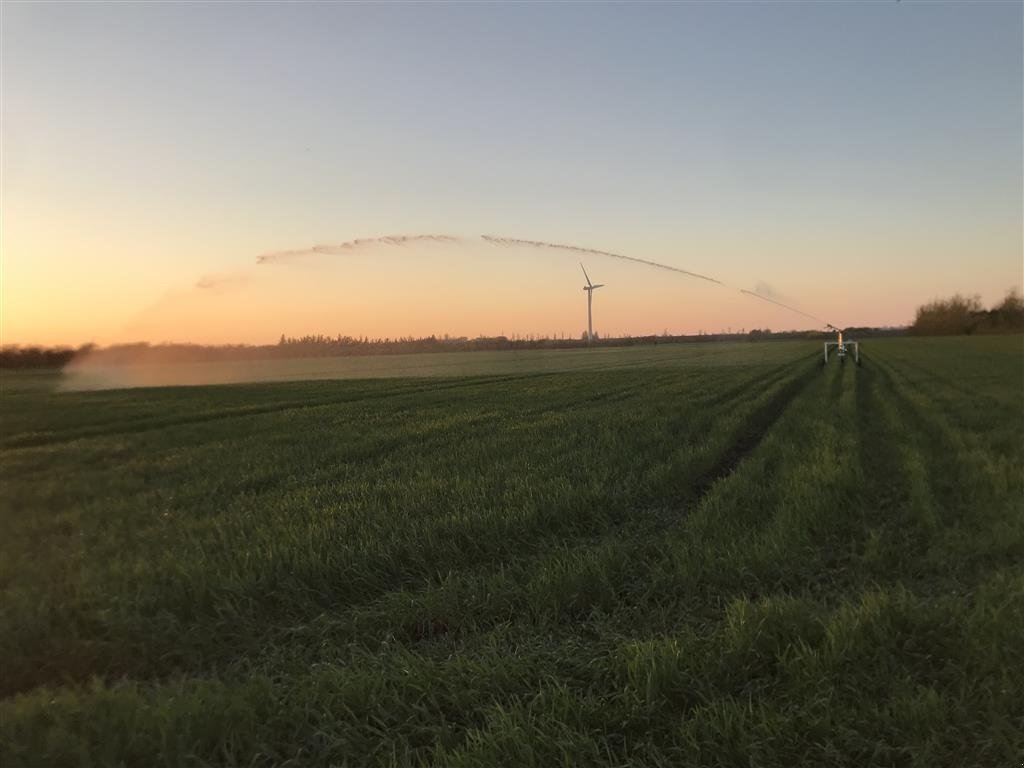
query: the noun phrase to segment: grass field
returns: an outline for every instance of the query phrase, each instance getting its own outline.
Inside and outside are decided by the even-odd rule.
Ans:
[[[75,365],[61,378],[60,388],[73,391],[144,386],[220,384],[265,381],[302,381],[326,379],[489,376],[529,373],[598,370],[642,366],[665,367],[762,363],[783,360],[786,354],[786,345],[747,343],[703,343],[683,346],[677,344],[624,348],[461,352],[307,358],[166,364],[142,363],[127,366],[95,364]]]
[[[59,393],[53,376],[4,373],[0,515],[0,765],[432,766],[1016,766],[1024,757],[1024,344],[1018,337],[889,339],[864,344],[864,366],[820,366],[818,343],[704,345],[530,354],[523,358],[467,353],[462,360],[373,360],[373,374],[401,377]]]

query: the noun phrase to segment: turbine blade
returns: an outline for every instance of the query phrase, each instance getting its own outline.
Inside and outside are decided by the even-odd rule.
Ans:
[[[581,269],[582,269],[588,284],[588,286],[592,286],[593,285],[589,277],[586,272],[585,268],[584,268],[582,263],[580,263]]]

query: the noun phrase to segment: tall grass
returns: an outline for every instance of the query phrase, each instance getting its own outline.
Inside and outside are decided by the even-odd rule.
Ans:
[[[816,367],[812,347],[792,347],[788,361],[694,366],[654,364],[583,373],[438,381],[349,382],[65,395],[26,393],[4,401],[4,471],[0,734],[6,765],[1006,765],[1023,753],[1024,627],[1024,446],[1008,437],[1024,420],[1015,392],[1023,358],[1019,338],[873,341],[862,367]]]

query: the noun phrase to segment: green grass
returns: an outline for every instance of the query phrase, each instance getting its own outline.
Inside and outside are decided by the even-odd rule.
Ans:
[[[54,393],[45,385],[4,374],[0,532],[0,761],[4,765],[608,765],[948,765],[1015,766],[1024,754],[1024,350],[1021,337],[881,340],[864,343],[864,366],[819,366],[817,344],[705,345],[594,351],[485,375]]]
[[[116,387],[217,384],[262,381],[287,381],[332,379],[485,376],[601,370],[641,366],[667,367],[717,365],[742,365],[777,362],[785,359],[793,347],[791,343],[764,343],[733,342],[654,345],[630,348],[598,347],[591,349],[491,351],[283,359],[165,364],[140,362],[130,365],[105,365],[90,361],[70,366],[60,379],[60,387],[71,390],[106,389]]]

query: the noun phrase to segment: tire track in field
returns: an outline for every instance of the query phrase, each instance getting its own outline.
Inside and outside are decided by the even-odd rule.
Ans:
[[[937,471],[936,456],[957,456],[957,449],[941,439],[927,423],[927,419],[899,389],[890,371],[873,360],[863,368],[863,395],[858,391],[860,461],[865,480],[865,503],[861,519],[865,537],[874,537],[871,552],[860,553],[868,559],[867,567],[882,579],[913,585],[915,592],[930,591],[932,578],[925,576],[921,569],[926,562],[926,553],[934,534],[944,527],[942,493],[936,493]],[[957,469],[953,467],[940,472],[947,479],[956,475]]]
[[[502,427],[511,414],[518,425],[534,425],[551,413],[592,412],[614,401],[628,400],[642,390],[662,390],[676,384],[669,374],[663,374],[640,383],[630,381],[585,399],[568,396],[567,400],[552,400],[541,407],[515,410],[514,413],[486,411],[465,415],[455,424],[449,422],[437,423],[415,434],[415,443],[410,443],[411,434],[405,429],[392,430],[391,436],[377,442],[360,446],[346,453],[343,459],[332,466],[344,466],[350,470],[352,466],[378,460],[383,455],[389,455],[392,460],[401,462],[406,451],[421,452],[428,450],[443,451],[454,442],[463,443]],[[705,398],[696,398],[694,408],[699,411],[710,410],[723,401],[750,389],[753,382],[749,380],[737,387]],[[340,479],[336,472],[330,471],[326,474],[318,472],[301,485],[305,490],[336,486]],[[573,445],[566,444],[560,454],[561,460],[569,458],[574,452]],[[276,481],[267,478],[261,485],[270,486]],[[778,371],[769,379],[774,382],[780,378]],[[663,390],[663,396],[669,397],[676,393]],[[784,373],[785,365],[777,369]]]
[[[753,411],[747,421],[720,450],[704,470],[698,470],[683,498],[691,498],[694,505],[701,503],[717,481],[732,474],[753,451],[791,403],[818,374],[818,366],[813,366],[789,380]],[[97,675],[108,678],[125,675],[138,679],[155,679],[188,671],[203,674],[230,666],[254,652],[258,655],[260,648],[229,644],[216,646],[228,649],[226,655],[212,654],[201,660],[193,655],[189,663],[158,655],[141,662],[144,666],[124,665],[122,656],[113,647],[106,663],[92,663],[80,670],[83,679]],[[618,519],[610,518],[607,527],[596,536],[569,538],[575,542],[568,551],[578,552],[585,558],[599,558],[609,541],[634,546],[623,539],[628,534],[652,537],[679,522],[681,510],[675,505],[663,504],[635,511]],[[541,544],[541,550],[523,555],[484,552],[460,564],[459,573],[491,572],[509,562],[542,563],[567,552],[565,540],[543,527],[529,539]],[[361,606],[381,604],[394,599],[407,599],[437,586],[427,585],[420,589],[409,589],[416,582],[422,583],[423,576],[413,574],[388,588],[365,592],[357,599],[340,600],[333,596],[323,608],[332,613],[341,611],[348,616]],[[290,631],[280,624],[295,606],[281,606],[281,615],[265,602],[260,607],[260,623],[266,628],[260,642],[269,635]],[[739,393],[760,385],[762,390],[784,378],[792,364],[783,364],[768,374],[767,382],[747,381],[715,396],[712,400],[726,402],[730,392]],[[13,687],[4,685],[3,695],[10,695],[58,679],[42,680],[34,678]],[[66,668],[50,673],[62,676],[78,679],[73,670]],[[209,626],[207,630],[233,632],[238,624],[234,620],[221,631]],[[427,638],[415,636],[423,633],[414,628],[412,640],[416,642]],[[512,378],[529,378],[552,375],[547,372]],[[420,628],[432,635],[433,628],[426,626]],[[501,382],[487,381],[485,385]]]
[[[901,535],[908,524],[912,524],[913,507],[928,507],[932,502],[930,491],[921,480],[922,466],[908,461],[907,451],[911,430],[891,383],[874,361],[867,361],[858,374],[856,398],[859,460],[864,479],[864,499],[861,505],[860,523],[864,537],[878,536],[873,531],[885,531],[885,536]],[[858,554],[865,556],[863,549]]]
[[[659,352],[614,364],[608,364],[599,360],[569,369],[549,370],[536,370],[520,374],[419,377],[363,377],[352,379],[334,379],[291,381],[237,382],[205,386],[285,386],[298,383],[358,382],[363,383],[374,380],[390,383],[397,381],[412,382],[411,386],[398,391],[392,390],[379,393],[366,393],[353,397],[331,398],[314,401],[293,401],[271,405],[258,405],[217,411],[180,418],[144,418],[134,424],[124,425],[112,430],[105,424],[89,425],[67,433],[42,432],[28,432],[3,440],[0,445],[4,449],[34,448],[68,443],[81,440],[139,434],[155,430],[213,422],[221,420],[310,409],[322,406],[356,403],[390,397],[478,386],[485,386],[558,375],[631,369],[639,365],[651,364],[652,371],[670,369],[673,358]],[[699,360],[697,365],[680,367],[683,372],[706,366]],[[151,389],[143,387],[135,390]]]
[[[879,363],[879,369],[890,383],[890,387],[906,402],[917,409],[923,420],[929,421],[948,436],[964,434],[977,435],[977,430],[965,424],[953,425],[947,415],[947,405],[949,398],[939,394],[939,387],[951,389],[963,396],[962,399],[974,401],[983,400],[997,407],[1005,416],[1011,414],[1015,416],[1019,413],[1018,403],[1008,403],[997,397],[955,383],[935,371],[923,366],[901,359],[896,364],[884,362]],[[905,390],[915,393],[917,397],[929,403],[926,411],[913,403],[913,398]],[[917,372],[925,377],[924,382],[901,369],[907,369]]]
[[[810,383],[819,372],[817,367],[812,367],[783,386],[770,399],[766,404],[752,415],[743,429],[736,435],[734,440],[718,458],[697,480],[694,486],[697,492],[698,501],[707,494],[715,483],[736,471],[745,458],[755,450],[786,409]]]
[[[543,406],[519,411],[516,416],[525,417],[541,416],[554,411],[565,412],[577,411],[599,404],[606,405],[627,400],[639,392],[671,387],[693,370],[680,373],[662,368],[650,368],[651,378],[640,381],[634,381],[614,389],[605,390],[586,397],[571,396],[567,401],[549,403]],[[735,397],[751,386],[751,380],[745,380],[741,385],[722,391],[707,398],[698,398],[704,408],[710,408]],[[774,380],[778,371],[789,366],[781,366],[770,371],[769,378]]]
[[[1020,403],[1008,403],[997,396],[959,383],[924,365],[903,358],[898,361],[898,367],[915,372],[929,381],[972,399],[980,399],[985,400],[1001,408],[1016,407]],[[905,373],[900,377],[908,383],[923,391],[921,384]]]
[[[1011,488],[1021,486],[1019,474],[1016,481],[992,473],[1000,464],[994,453],[968,430],[957,428],[922,386],[886,363],[873,366],[890,402],[879,402],[893,427],[889,450],[894,464],[875,465],[875,471],[890,479],[888,483],[875,483],[882,488],[879,499],[899,514],[899,525],[888,519],[885,526],[889,536],[897,538],[900,544],[885,551],[890,562],[883,563],[897,578],[913,580],[916,590],[924,592],[941,591],[941,584],[951,579],[955,581],[973,568],[988,568],[1001,557],[1011,560],[1020,556],[1020,541],[1014,545],[1012,536],[1004,542],[1004,553],[987,555],[988,561],[972,563],[962,555],[953,555],[954,567],[937,565],[929,555],[933,547],[948,546],[948,533],[960,526],[984,528],[999,524],[999,515],[1006,513],[1007,499],[1016,498]],[[950,563],[950,556],[941,556],[939,562]],[[908,571],[907,561],[916,565]]]
[[[149,431],[223,420],[313,408],[326,405],[335,405],[375,400],[381,398],[466,387],[483,386],[567,374],[623,370],[650,364],[651,370],[674,370],[672,363],[675,357],[656,352],[613,364],[597,360],[568,369],[548,370],[535,370],[520,374],[432,376],[409,377],[401,376],[364,377],[348,379],[316,379],[289,381],[272,380],[260,382],[228,382],[212,385],[196,385],[196,388],[215,387],[287,386],[291,384],[378,381],[390,383],[398,381],[412,383],[410,387],[381,393],[367,393],[355,397],[333,398],[311,402],[290,401],[282,404],[243,407],[174,419],[144,418],[137,423],[107,430],[106,425],[89,425],[67,433],[39,432],[22,433],[0,442],[0,447],[7,449],[31,448],[73,442],[79,440],[137,434]],[[678,367],[682,371],[691,371],[695,368],[716,367],[721,364],[699,358],[694,365]],[[140,387],[133,390],[162,389],[167,387]]]
[[[757,447],[789,406],[819,374],[816,365],[787,382],[750,416],[746,424],[713,460],[709,468],[699,472],[684,494],[674,494],[670,502],[637,510],[589,536],[576,536],[569,540],[541,537],[540,546],[525,556],[519,555],[488,559],[486,563],[468,563],[456,572],[466,580],[484,580],[498,568],[528,574],[544,573],[547,565],[558,562],[570,554],[580,557],[578,567],[607,555],[610,547],[619,550],[642,550],[654,539],[681,521],[681,505],[688,499],[690,508],[699,505],[710,492],[716,482],[731,475]],[[455,602],[437,598],[437,593],[445,590],[444,586],[431,583],[415,589],[401,584],[380,593],[370,601],[348,603],[342,611],[353,620],[351,643],[379,642],[385,636],[416,644],[461,630],[438,618],[425,618],[401,626],[388,621],[386,617],[428,594],[434,593],[434,602],[444,603]],[[484,616],[474,621],[473,630],[483,630],[506,619],[501,616]],[[783,378],[792,365],[781,365],[770,378],[776,381]],[[515,581],[513,591],[523,591],[524,599],[530,582]],[[642,559],[648,567],[656,558],[653,552],[646,552]],[[750,381],[732,389],[738,393],[750,388]],[[722,393],[715,400],[725,400],[728,393]]]
[[[530,584],[535,574],[544,574],[567,557],[577,557],[576,568],[586,568],[587,563],[598,563],[611,552],[640,554],[636,557],[622,557],[622,561],[648,568],[665,555],[650,547],[651,542],[681,521],[684,501],[689,500],[688,509],[700,505],[717,481],[730,476],[757,447],[782,415],[820,373],[816,365],[785,383],[768,400],[751,414],[746,424],[713,460],[707,469],[698,473],[684,494],[674,495],[669,503],[643,509],[610,524],[593,535],[566,540],[541,539],[539,547],[525,556],[511,556],[458,570],[459,583],[482,582],[498,568],[520,573],[520,579],[513,578],[512,595],[506,596],[508,604],[518,611],[528,611]],[[464,628],[443,617],[421,617],[404,624],[390,619],[396,614],[408,613],[408,605],[431,595],[428,604],[458,604],[458,582],[455,596],[445,599],[446,585],[430,583],[417,589],[399,586],[381,593],[372,601],[347,605],[344,610],[352,632],[348,642],[373,644],[391,638],[414,645],[452,634],[461,634]],[[507,620],[508,616],[499,612],[473,617],[471,632],[485,631]],[[777,382],[792,365],[781,365],[770,377]],[[741,392],[751,387],[749,381],[731,390]],[[498,595],[490,594],[490,602],[501,602]],[[291,642],[298,639],[281,628]],[[727,392],[715,399],[727,400]]]
[[[139,434],[151,431],[202,424],[230,419],[307,410],[326,406],[345,405],[420,394],[499,385],[519,381],[576,373],[610,371],[633,367],[638,364],[660,360],[660,357],[648,357],[619,365],[606,365],[598,363],[569,370],[545,371],[532,371],[528,373],[491,376],[424,377],[420,378],[391,377],[376,380],[387,383],[398,381],[414,383],[398,390],[388,389],[378,392],[365,392],[355,396],[338,397],[308,401],[291,401],[276,404],[247,406],[178,418],[144,418],[138,422],[113,429],[104,424],[87,426],[69,433],[22,433],[2,442],[3,449],[32,448],[63,444],[83,440]],[[294,382],[247,382],[223,386],[286,386]],[[369,379],[338,379],[337,382],[364,382]]]
[[[372,645],[391,638],[414,645],[453,633],[458,634],[462,629],[439,617],[415,619],[403,624],[396,614],[408,613],[409,605],[429,594],[444,593],[445,587],[434,582],[415,587],[416,579],[378,591],[364,593],[362,598],[333,604],[321,615],[296,627],[283,626],[271,620],[264,641],[276,636],[271,644],[317,642],[316,624],[323,620],[333,625],[332,632],[342,632],[348,643]],[[599,532],[583,537],[576,535],[567,540],[542,530],[534,539],[539,545],[525,555],[488,553],[464,563],[454,572],[470,580],[484,579],[498,568],[526,574],[542,573],[548,565],[558,562],[570,553],[580,557],[579,567],[608,554],[609,542],[617,551],[636,550],[682,520],[677,496],[672,503],[635,510],[628,516],[608,522]],[[697,506],[709,492],[715,480],[730,475],[755,448],[789,405],[818,375],[818,367],[812,367],[785,384],[754,412],[736,439],[726,444],[723,455],[730,457],[727,462],[720,458],[697,477],[705,482],[695,495],[691,489],[685,495]],[[245,657],[245,652],[221,659],[209,658],[202,669],[210,674]],[[472,631],[480,631],[505,621],[507,617],[488,614],[475,620]],[[523,592],[519,601],[528,597],[529,579],[513,583],[513,593]],[[780,366],[773,379],[780,379],[791,366]],[[734,389],[741,392],[749,389],[755,383],[749,381]],[[441,603],[458,603],[453,599]],[[646,537],[638,544],[637,537]]]
[[[106,425],[84,428],[72,434],[51,434],[27,433],[4,441],[3,449],[32,448],[73,442],[83,440],[139,434],[150,431],[187,426],[229,419],[306,410],[322,407],[353,404],[378,400],[478,386],[487,386],[553,375],[550,371],[498,377],[468,377],[456,380],[441,378],[432,381],[443,382],[424,386],[416,386],[399,390],[387,389],[380,392],[364,393],[354,397],[329,398],[308,402],[291,401],[270,405],[260,405],[213,412],[183,418],[162,420],[146,419],[132,425],[123,426],[117,429],[106,429]]]
[[[591,371],[611,371],[632,368],[635,364],[662,359],[659,356],[613,366],[598,364],[565,371],[536,371],[528,373],[497,376],[438,377],[418,380],[416,385],[398,390],[389,390],[346,397],[322,399],[311,401],[291,401],[276,404],[247,406],[172,419],[145,418],[136,423],[112,429],[103,424],[84,427],[70,433],[24,433],[3,441],[2,448],[6,450],[43,447],[85,440],[141,434],[151,431],[203,424],[224,420],[307,410],[323,407],[356,404],[384,399],[451,390],[493,386],[518,381]],[[379,379],[383,382],[405,381],[409,379]],[[251,382],[227,386],[254,386]],[[263,385],[284,385],[280,382],[267,382]],[[365,379],[337,381],[366,381]],[[665,369],[652,367],[652,371]]]

